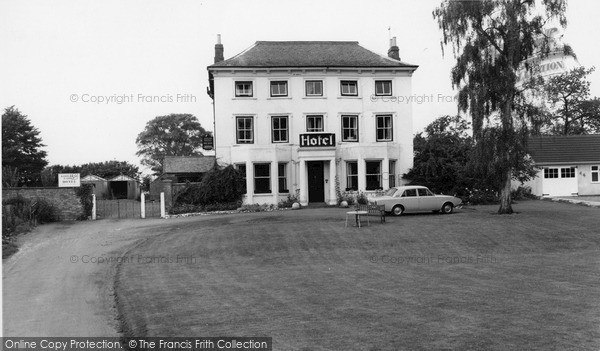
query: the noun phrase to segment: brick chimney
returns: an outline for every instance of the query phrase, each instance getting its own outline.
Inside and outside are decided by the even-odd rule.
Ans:
[[[224,60],[224,48],[222,44],[221,43],[221,35],[219,34],[217,34],[217,44],[215,44],[215,52],[214,63],[216,63],[220,62]]]
[[[394,38],[390,39],[390,47],[388,51],[388,57],[389,57],[396,60],[400,60],[399,53],[399,49],[396,43],[396,37],[392,37]]]

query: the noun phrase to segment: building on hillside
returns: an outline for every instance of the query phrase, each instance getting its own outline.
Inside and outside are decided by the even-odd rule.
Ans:
[[[215,63],[209,67],[209,93],[214,103],[216,157],[220,164],[233,164],[244,172],[246,180],[245,203],[277,203],[289,195],[299,194],[300,204],[319,203],[336,204],[337,191],[361,191],[369,193],[402,184],[401,176],[413,166],[412,108],[407,100],[411,95],[411,76],[418,66],[401,62],[395,38],[391,40],[387,57],[365,49],[356,42],[326,41],[259,41],[243,52],[227,60],[223,56],[223,47],[219,38],[215,51]]]
[[[531,187],[533,195],[543,196],[600,195],[600,135],[562,135],[554,136],[531,137],[528,142],[528,151],[539,170],[537,177],[524,184]]]
[[[108,186],[108,181],[101,177],[95,175],[89,174],[81,179],[81,184],[91,184],[93,187],[93,192],[97,199],[104,199],[109,197]]]

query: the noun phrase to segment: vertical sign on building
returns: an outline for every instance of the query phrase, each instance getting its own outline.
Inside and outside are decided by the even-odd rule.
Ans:
[[[61,187],[80,187],[80,174],[78,173],[64,173],[62,174],[58,174],[58,186]]]

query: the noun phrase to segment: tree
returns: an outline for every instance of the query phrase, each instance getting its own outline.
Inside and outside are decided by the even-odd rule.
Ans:
[[[414,138],[414,166],[403,176],[412,183],[426,185],[435,193],[456,194],[465,187],[463,173],[468,161],[473,142],[468,132],[469,124],[466,120],[459,116],[441,116],[425,128],[425,135],[418,133]]]
[[[18,181],[6,185],[35,185],[39,182],[41,170],[49,163],[45,159],[47,155],[46,151],[40,149],[45,146],[39,136],[40,132],[36,128],[32,126],[30,120],[17,109],[13,106],[5,108],[2,118],[2,157],[3,179],[5,175],[9,179],[18,179]]]
[[[564,135],[573,134],[582,134],[599,131],[597,128],[600,123],[600,115],[598,112],[598,98],[589,100],[590,90],[590,82],[585,78],[596,69],[594,68],[577,67],[567,72],[549,78],[544,85],[544,90],[546,93],[549,101],[555,109],[550,115],[547,125],[551,134],[560,134]]]
[[[522,157],[523,139],[526,120],[524,115],[515,110],[523,93],[517,86],[517,71],[523,67],[529,72],[533,71],[533,65],[527,60],[533,56],[544,57],[551,51],[550,38],[544,32],[546,23],[557,19],[562,27],[566,27],[566,0],[481,0],[479,1],[444,1],[432,12],[443,34],[442,45],[451,45],[457,60],[451,74],[452,85],[459,89],[458,105],[461,110],[470,113],[473,123],[474,137],[481,150],[491,150],[495,153],[492,158],[476,160],[483,164],[493,163],[492,168],[499,172],[499,181],[500,202],[499,213],[508,214],[513,212],[511,204],[511,180],[524,161]],[[495,129],[491,136],[482,138],[486,125]],[[571,53],[570,47],[564,46],[565,53]]]
[[[202,127],[196,117],[190,114],[172,114],[165,116],[159,116],[148,122],[144,130],[137,137],[136,142],[138,149],[137,155],[143,157],[142,164],[148,166],[156,173],[162,172],[162,164],[164,156],[186,156],[203,155],[200,151],[201,147],[201,139],[203,135],[207,134],[206,130]]]

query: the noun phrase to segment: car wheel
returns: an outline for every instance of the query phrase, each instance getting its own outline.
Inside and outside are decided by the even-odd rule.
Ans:
[[[399,216],[403,214],[404,210],[404,209],[401,205],[397,205],[393,207],[391,213],[395,216]]]
[[[453,212],[453,204],[448,202],[443,205],[441,211],[445,214],[449,214]]]

